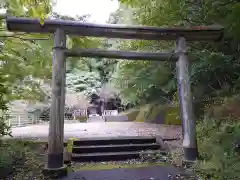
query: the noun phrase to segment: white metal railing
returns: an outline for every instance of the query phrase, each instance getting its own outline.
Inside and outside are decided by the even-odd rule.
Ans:
[[[103,115],[104,116],[117,116],[118,115],[118,111],[116,110],[104,110]]]
[[[78,109],[80,110],[75,110],[73,113],[73,117],[75,121],[77,117],[86,116],[87,116],[87,110],[85,109]]]
[[[33,124],[37,124],[48,123],[49,121],[49,119],[43,120],[38,116],[25,113],[22,114],[20,113],[12,114],[10,114],[8,119],[7,120],[7,124],[12,127],[18,127],[25,126]],[[76,111],[74,111],[73,115],[73,119],[67,119],[65,116],[65,122],[68,123],[75,123],[79,122],[77,119],[77,117],[85,116],[86,118],[87,114],[87,110],[85,109],[80,109]],[[117,110],[104,110],[102,119],[103,118],[110,116],[118,116],[119,114]]]
[[[7,120],[7,124],[12,127],[19,127],[32,124],[37,124],[44,123],[44,121],[42,121],[38,116],[23,114],[19,114],[21,115],[10,115],[8,119]]]
[[[12,127],[20,127],[29,125],[38,124],[42,124],[49,123],[50,117],[45,117],[45,119],[44,120],[39,117],[39,116],[23,114],[20,114],[16,115],[10,115],[8,119],[7,120],[7,124]],[[75,119],[68,119],[66,116],[64,122],[67,123],[78,123],[79,121]]]

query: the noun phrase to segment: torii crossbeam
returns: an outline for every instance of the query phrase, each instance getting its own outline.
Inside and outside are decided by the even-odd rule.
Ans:
[[[73,35],[85,36],[102,37],[113,38],[134,39],[157,40],[175,40],[181,37],[185,37],[186,40],[191,41],[215,41],[221,39],[223,32],[223,28],[218,26],[202,26],[187,28],[178,27],[170,28],[149,27],[139,26],[117,25],[113,24],[103,25],[89,23],[85,23],[77,21],[61,20],[45,20],[43,25],[41,25],[39,19],[25,18],[7,17],[7,27],[9,31],[13,31],[33,33],[55,33],[56,29],[62,29],[66,34]]]

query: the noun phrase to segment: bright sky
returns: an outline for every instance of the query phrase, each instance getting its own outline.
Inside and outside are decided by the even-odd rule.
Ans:
[[[102,23],[106,23],[111,12],[112,12],[116,11],[119,5],[117,0],[54,0],[57,2],[55,7],[53,7],[53,11],[58,13],[62,15],[66,15],[75,17],[77,15],[82,16],[80,15],[90,14],[91,16],[90,20],[91,22]]]

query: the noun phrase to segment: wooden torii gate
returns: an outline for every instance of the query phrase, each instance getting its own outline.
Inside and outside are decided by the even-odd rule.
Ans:
[[[163,61],[169,60],[177,62],[178,85],[183,133],[183,146],[185,158],[187,160],[196,160],[198,154],[196,138],[196,125],[193,113],[192,97],[190,83],[189,70],[188,72],[189,63],[187,55],[187,48],[186,41],[217,41],[222,38],[224,29],[222,27],[210,26],[186,28],[167,28],[147,27],[135,26],[113,25],[99,25],[74,21],[56,20],[45,20],[44,25],[41,25],[39,19],[8,17],[6,21],[8,30],[17,32],[38,33],[54,33],[54,41],[52,65],[52,92],[51,117],[49,126],[48,161],[46,169],[53,171],[64,169],[63,157],[64,143],[64,115],[65,93],[66,65],[66,57],[100,57],[121,59],[138,60]],[[171,40],[176,41],[176,46],[175,53],[150,53],[136,52],[112,51],[97,49],[67,49],[66,44],[66,35],[72,35],[113,38],[133,39],[156,40]]]

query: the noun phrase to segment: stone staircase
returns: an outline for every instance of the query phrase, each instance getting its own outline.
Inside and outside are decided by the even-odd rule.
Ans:
[[[71,157],[71,161],[78,162],[90,162],[113,161],[120,161],[132,159],[136,159],[140,158],[142,154],[146,154],[159,152],[167,154],[163,149],[160,144],[157,143],[156,138],[152,137],[118,137],[114,138],[110,138],[85,139],[83,139],[74,141],[72,151]]]

